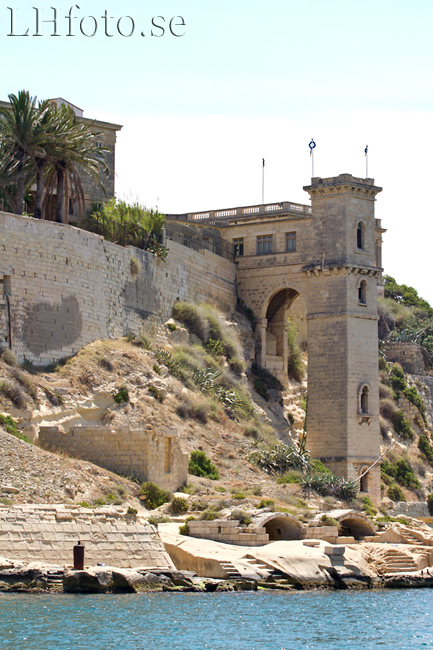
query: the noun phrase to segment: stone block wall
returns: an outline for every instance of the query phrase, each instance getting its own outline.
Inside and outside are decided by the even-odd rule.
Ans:
[[[92,340],[119,337],[130,331],[138,334],[146,321],[157,324],[166,321],[171,315],[172,306],[177,299],[195,302],[212,302],[228,314],[235,308],[236,300],[235,278],[236,268],[234,263],[208,251],[197,252],[175,242],[170,242],[167,261],[133,247],[122,247],[106,241],[100,236],[71,226],[0,212],[0,281],[9,287],[11,312],[12,348],[20,362],[26,358],[40,366],[75,353]],[[8,347],[8,324],[4,305],[0,303],[0,346]],[[138,262],[138,271],[136,264],[131,264],[132,258]],[[0,299],[4,299],[2,290]]]
[[[428,507],[426,502],[396,502],[391,504],[388,509],[392,509],[392,513],[396,515],[398,514],[405,515],[416,518],[419,517],[429,517],[431,516],[429,512]]]
[[[152,481],[161,488],[174,491],[187,482],[188,476],[188,454],[183,452],[176,437],[176,430],[167,427],[160,430],[131,430],[127,427],[112,428],[108,426],[75,426],[65,433],[57,426],[41,427],[39,433],[39,442],[43,448],[65,451],[71,456],[89,461],[104,468],[118,473],[135,475],[140,481]]]
[[[386,342],[381,346],[388,362],[399,362],[405,372],[413,374],[419,374],[423,373],[425,369],[425,365],[421,346],[412,342]]]
[[[243,546],[259,546],[269,543],[269,537],[264,528],[251,526],[245,527],[240,526],[239,520],[215,520],[211,521],[188,521],[189,535],[193,537],[207,539],[224,543]]]
[[[42,561],[49,563],[69,566],[73,564],[73,546],[80,540],[85,547],[85,566],[95,566],[98,562],[111,566],[121,567],[174,568],[172,563],[155,528],[145,521],[138,522],[132,517],[128,517],[122,508],[107,507],[91,510],[75,506],[22,504],[21,506],[5,507],[0,506],[0,556],[25,562]]]

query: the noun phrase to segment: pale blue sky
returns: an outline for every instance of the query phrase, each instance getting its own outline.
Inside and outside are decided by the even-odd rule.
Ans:
[[[125,125],[118,137],[117,188],[119,196],[130,196],[169,212],[188,211],[257,203],[261,198],[261,158],[266,158],[265,201],[309,201],[301,187],[310,182],[311,168],[307,144],[313,135],[316,141],[315,175],[326,176],[346,172],[365,176],[364,146],[369,143],[369,173],[384,190],[378,197],[376,212],[386,228],[384,255],[385,271],[414,286],[433,303],[433,289],[428,265],[433,232],[431,204],[426,191],[431,181],[433,87],[432,82],[432,44],[433,2],[424,0],[329,1],[255,0],[89,0],[57,4],[55,0],[40,6],[36,0],[0,0],[1,98],[24,87],[40,98],[62,96],[84,109],[85,115]],[[185,18],[185,35],[176,39],[167,32],[160,38],[150,36],[152,16],[164,16],[167,26],[172,16]],[[50,36],[52,24],[40,23],[41,37],[10,37],[10,7],[14,7],[15,33],[36,32],[34,7],[40,7],[40,20],[54,17],[50,5],[58,8],[58,37]],[[136,32],[129,38],[105,36],[102,16],[106,9],[111,16],[110,29],[115,32],[118,18],[129,15],[135,19]],[[94,24],[88,15],[98,18],[98,33],[91,39],[79,34],[79,22],[84,18],[83,28],[89,32]],[[69,23],[64,17],[73,6],[75,37],[67,37]],[[123,17],[120,28],[129,29],[131,22]]]

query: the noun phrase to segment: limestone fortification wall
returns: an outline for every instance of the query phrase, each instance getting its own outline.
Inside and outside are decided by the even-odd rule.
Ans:
[[[122,247],[106,241],[100,236],[71,226],[0,212],[0,347],[8,346],[9,322],[7,295],[9,300],[12,348],[20,362],[25,358],[37,364],[45,364],[75,353],[92,340],[123,336],[128,330],[139,334],[144,322],[161,323],[170,317],[175,299],[212,302],[228,313],[234,309],[236,300],[235,279],[235,264],[208,251],[197,252],[170,240],[167,261],[133,247]],[[139,264],[130,263],[134,258]]]
[[[122,508],[108,507],[90,510],[76,506],[48,505],[33,505],[26,504],[13,507],[0,507],[0,556],[25,562],[46,561],[51,564],[73,565],[73,547],[79,540],[85,545],[85,566],[93,566],[99,563],[119,567],[174,568],[172,563],[156,530],[144,520],[141,524],[132,517],[128,517]]]
[[[383,342],[382,347],[388,362],[397,362],[401,364],[405,372],[413,374],[422,374],[425,369],[425,364],[421,346],[412,342]]]
[[[39,441],[42,448],[65,451],[72,456],[92,462],[113,472],[136,476],[140,481],[152,481],[161,488],[174,491],[188,482],[188,454],[183,452],[176,437],[176,429],[164,428],[158,431],[152,430],[130,430],[127,426],[114,429],[108,426],[94,426],[75,426],[65,433],[57,426],[40,428]]]

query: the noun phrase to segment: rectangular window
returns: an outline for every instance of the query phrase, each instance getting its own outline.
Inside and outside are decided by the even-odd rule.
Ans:
[[[286,233],[286,252],[295,252],[296,250],[296,232],[288,232],[290,233]]]
[[[257,255],[272,254],[273,250],[273,235],[267,236],[257,236]]]
[[[242,256],[244,255],[244,239],[242,238],[236,238],[234,239],[233,240],[235,257]]]

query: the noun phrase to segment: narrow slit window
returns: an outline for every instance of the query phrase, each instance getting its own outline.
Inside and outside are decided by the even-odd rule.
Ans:
[[[358,300],[359,304],[366,305],[367,303],[367,284],[365,280],[362,280],[359,286],[358,291]]]
[[[359,222],[357,228],[357,248],[360,250],[364,250],[364,226],[362,222]]]

